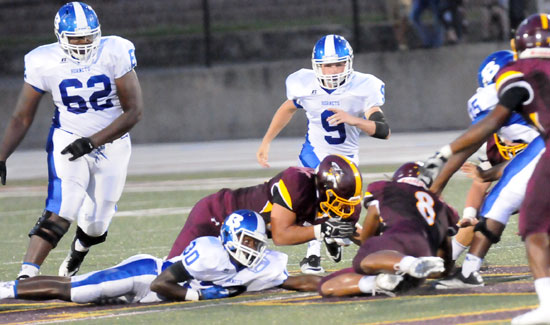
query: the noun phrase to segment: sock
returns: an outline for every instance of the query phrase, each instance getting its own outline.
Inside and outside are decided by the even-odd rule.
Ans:
[[[319,240],[318,240],[315,239],[308,242],[308,247],[306,255],[308,257],[312,255],[321,256],[321,243],[323,243]]]
[[[402,258],[400,262],[394,265],[394,269],[401,272],[406,273],[407,270],[409,270],[413,262],[415,262],[417,258],[412,256],[406,256]]]
[[[87,252],[89,249],[89,247],[83,245],[81,241],[78,238],[75,242],[75,250],[81,252]]]
[[[16,288],[15,288],[18,281],[16,280],[17,281],[1,282],[0,283],[0,299],[11,298],[15,298],[16,294]]]
[[[376,276],[363,276],[359,281],[358,286],[359,290],[363,293],[367,293],[372,294],[376,287],[376,281],[375,283]]]
[[[23,262],[21,269],[18,275],[18,277],[22,275],[26,275],[30,277],[34,277],[34,276],[38,275],[40,267],[39,265],[27,262]]]
[[[453,237],[452,240],[452,257],[453,261],[456,261],[460,256],[468,247],[463,245],[459,242],[457,241],[455,237]]]
[[[480,269],[483,261],[483,259],[476,256],[472,254],[468,253],[466,256],[462,266],[462,274],[465,278],[469,277],[472,272],[477,271]]]
[[[550,308],[550,277],[543,277],[545,278],[540,278],[535,280],[534,283],[536,292],[538,296],[540,304],[540,307],[546,308],[544,309]]]

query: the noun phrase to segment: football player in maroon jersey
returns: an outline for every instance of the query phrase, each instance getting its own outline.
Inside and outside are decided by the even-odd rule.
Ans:
[[[535,287],[540,303],[539,307],[512,320],[512,324],[529,324],[550,323],[550,201],[546,195],[550,178],[550,154],[549,147],[550,112],[550,16],[546,14],[534,14],[525,19],[518,27],[512,42],[512,49],[516,52],[517,60],[508,65],[498,73],[496,84],[499,102],[493,111],[483,120],[469,128],[465,133],[443,148],[426,162],[426,172],[434,176],[446,165],[439,176],[446,182],[460,166],[483,142],[489,135],[500,127],[510,116],[513,112],[518,112],[533,126],[539,131],[545,140],[546,150],[540,159],[528,183],[525,198],[520,208],[519,225],[519,233],[525,242],[528,260],[535,282]]]
[[[442,248],[447,256],[450,251],[450,235],[455,234],[458,215],[456,211],[427,189],[432,180],[419,172],[422,168],[419,163],[410,162],[401,166],[394,174],[391,181],[380,181],[369,184],[363,203],[367,211],[360,237],[360,247],[353,261],[353,267],[338,271],[324,278],[319,285],[319,293],[324,297],[354,295],[380,292],[392,295],[401,283],[406,286],[420,284],[422,280],[431,274],[445,271],[445,262],[451,262],[450,256],[445,260],[438,256],[438,250]]]
[[[294,245],[304,243],[313,239],[336,238],[349,238],[355,233],[355,224],[359,219],[361,207],[362,176],[357,166],[346,157],[338,155],[330,155],[323,159],[317,169],[291,166],[263,184],[237,189],[223,189],[200,200],[192,209],[183,228],[174,243],[168,257],[178,256],[193,239],[203,236],[217,236],[225,216],[235,210],[246,209],[258,212],[264,219],[268,228],[268,235],[272,238],[275,245]]]

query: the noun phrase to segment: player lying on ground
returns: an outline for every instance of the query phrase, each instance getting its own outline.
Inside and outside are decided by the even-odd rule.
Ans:
[[[427,189],[431,182],[430,178],[421,175],[419,171],[422,167],[417,163],[410,162],[401,166],[394,174],[391,181],[380,181],[369,184],[365,195],[364,204],[367,211],[360,237],[361,244],[353,261],[353,267],[341,270],[324,278],[321,282],[318,291],[322,296],[345,296],[380,292],[392,295],[394,291],[406,286],[414,286],[420,284],[424,278],[432,274],[445,271],[445,264],[450,265],[450,257],[445,260],[438,256],[438,250],[442,249],[445,257],[450,256],[450,236],[456,232],[457,212]]]
[[[320,277],[312,275],[289,276],[286,267],[288,258],[286,254],[265,248],[267,239],[264,220],[256,213],[249,210],[239,210],[228,216],[222,225],[220,237],[200,237],[193,241],[181,255],[166,261],[144,254],[137,255],[129,258],[114,267],[71,277],[47,276],[39,276],[27,279],[0,283],[0,299],[9,298],[37,300],[58,299],[80,303],[103,302],[117,298],[125,302],[156,302],[168,300],[199,300],[231,297],[246,291],[257,291],[275,287],[293,290],[308,291],[316,291]]]

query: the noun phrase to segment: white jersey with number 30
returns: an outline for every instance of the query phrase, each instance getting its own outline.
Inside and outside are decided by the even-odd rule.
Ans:
[[[385,101],[385,85],[381,80],[372,75],[358,72],[354,72],[347,83],[333,91],[322,88],[317,81],[314,71],[309,69],[302,69],[290,75],[286,79],[287,98],[293,101],[298,108],[304,109],[308,120],[308,128],[306,142],[310,142],[320,161],[324,158],[325,154],[340,154],[357,158],[358,154],[358,140],[361,129],[344,123],[337,125],[330,125],[326,119],[334,113],[329,108],[340,109],[356,117],[364,117],[365,112],[374,106],[382,106]]]
[[[132,42],[117,36],[102,37],[97,56],[93,62],[87,65],[79,64],[68,58],[61,48],[58,43],[41,46],[28,53],[25,57],[25,81],[38,91],[51,93],[56,107],[53,122],[53,126],[83,137],[88,137],[103,129],[119,116],[122,112],[116,89],[115,80],[123,76],[136,66],[135,50]]]
[[[233,263],[218,237],[206,236],[208,237],[200,237],[191,242],[183,253],[182,262],[185,268],[195,279],[190,281],[189,286],[194,289],[199,289],[207,287],[213,284],[222,286],[243,285],[247,286],[247,291],[257,291],[278,286],[282,284],[288,277],[288,273],[286,269],[288,257],[286,254],[276,251],[267,250],[263,259],[258,265],[253,268],[239,267]]]

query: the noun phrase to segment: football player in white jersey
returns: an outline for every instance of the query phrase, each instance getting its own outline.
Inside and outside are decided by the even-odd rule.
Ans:
[[[359,136],[361,131],[375,138],[388,139],[391,131],[380,107],[385,103],[385,84],[378,78],[370,74],[361,73],[353,70],[353,49],[344,37],[337,35],[325,35],[314,45],[312,56],[312,69],[301,69],[288,76],[286,80],[287,99],[277,110],[257,152],[257,160],[263,167],[269,167],[268,158],[269,148],[272,141],[290,121],[296,111],[303,110],[308,118],[308,130],[299,158],[301,164],[306,167],[316,168],[324,157],[331,154],[338,154],[346,156],[359,166]],[[311,241],[307,253],[301,264],[303,273],[320,273],[325,272],[320,264],[320,253],[321,241]],[[339,261],[341,257],[341,248],[335,244],[326,246],[333,260]]]
[[[0,283],[0,299],[9,298],[38,300],[59,299],[80,303],[95,302],[156,302],[166,300],[198,300],[222,298],[234,296],[246,291],[258,291],[275,287],[280,287],[291,290],[316,291],[321,277],[312,275],[289,276],[286,268],[288,256],[280,252],[266,249],[267,239],[265,223],[260,215],[250,210],[238,210],[229,215],[222,225],[220,237],[200,237],[190,243],[183,253],[167,261],[144,254],[134,256],[109,269],[68,277],[39,276],[23,280]]]
[[[131,41],[115,36],[102,37],[97,16],[91,7],[81,2],[73,2],[63,5],[55,16],[54,25],[58,42],[38,47],[25,56],[25,80],[13,114],[5,132],[0,148],[0,174],[2,185],[6,180],[6,161],[24,137],[32,122],[39,103],[44,93],[49,92],[52,96],[55,107],[52,125],[46,145],[49,175],[48,193],[43,214],[29,233],[30,241],[18,278],[35,276],[46,257],[64,235],[72,222],[77,220],[78,228],[69,254],[60,267],[59,274],[67,276],[75,274],[90,247],[104,241],[124,185],[131,151],[131,144],[128,132],[141,118],[143,107],[141,89],[134,68],[136,64],[135,50]]]
[[[511,215],[517,212],[525,196],[527,183],[533,172],[534,168],[545,149],[544,142],[537,131],[530,127],[524,119],[517,113],[513,113],[509,119],[498,131],[495,140],[499,155],[507,159],[506,163],[491,167],[490,161],[499,159],[484,158],[488,162],[480,164],[480,168],[487,170],[482,172],[474,168],[472,172],[480,178],[473,182],[468,196],[461,223],[464,226],[475,224],[476,227],[462,227],[452,241],[453,253],[453,260],[457,259],[464,250],[471,245],[463,263],[461,270],[450,277],[439,281],[435,284],[435,288],[440,289],[465,288],[470,287],[483,286],[484,282],[478,271],[481,267],[483,260],[492,244],[497,243]],[[494,79],[501,68],[513,60],[514,54],[510,51],[497,51],[489,55],[480,65],[478,75],[478,82],[480,87],[474,95],[468,100],[468,112],[473,124],[477,123],[491,112],[498,102],[497,92]],[[440,192],[442,184],[436,181],[431,188]],[[492,181],[497,179],[497,183],[486,195],[485,191],[490,187]],[[471,165],[465,170],[472,170]]]

